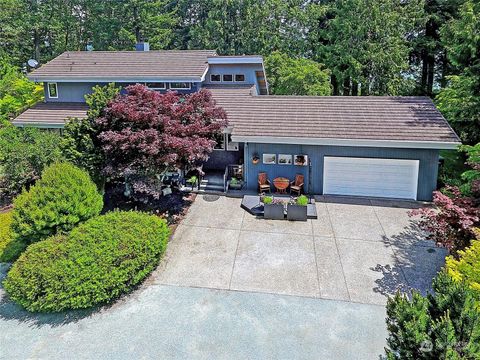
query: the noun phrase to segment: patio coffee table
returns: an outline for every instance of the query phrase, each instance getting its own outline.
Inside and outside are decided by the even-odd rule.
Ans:
[[[273,180],[273,182],[274,186],[279,193],[285,194],[288,187],[290,183],[290,181],[288,178],[282,177],[278,177]]]

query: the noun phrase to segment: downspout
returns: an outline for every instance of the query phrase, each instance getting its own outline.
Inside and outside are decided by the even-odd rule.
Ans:
[[[248,168],[247,164],[249,164],[248,149],[248,144],[246,141],[244,144],[244,178],[246,185],[247,190],[249,185],[248,182]]]

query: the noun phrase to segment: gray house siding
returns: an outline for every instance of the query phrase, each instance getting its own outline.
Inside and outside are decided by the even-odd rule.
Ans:
[[[58,98],[50,98],[48,93],[47,84],[48,83],[44,83],[45,102],[85,102],[85,95],[92,93],[92,88],[97,85],[103,86],[108,84],[106,83],[70,83],[58,82],[57,85]],[[192,83],[191,90],[175,90],[181,93],[185,94],[198,91],[200,87],[200,83]],[[122,84],[118,82],[118,86],[121,86]],[[124,93],[123,89],[121,93]]]
[[[203,166],[203,170],[225,170],[226,166],[231,165],[235,165],[243,163],[243,144],[239,144],[239,151],[233,151],[215,150],[209,155],[209,159]]]
[[[93,83],[68,83],[58,82],[57,85],[58,98],[50,98],[48,93],[47,84],[48,83],[44,83],[45,102],[85,102],[85,95],[91,93],[93,86],[98,85],[105,85],[105,83],[101,83],[97,84]]]
[[[256,85],[257,90],[259,87],[255,71],[263,71],[262,64],[238,64],[234,65],[226,64],[214,64],[210,66],[205,78],[204,84],[221,84],[225,85],[232,84],[247,84]],[[231,74],[235,77],[235,74],[245,74],[245,82],[211,82],[211,74]]]
[[[323,194],[323,174],[324,156],[331,156],[360,157],[403,159],[420,160],[417,200],[428,201],[432,200],[432,193],[436,188],[437,183],[439,150],[420,149],[381,148],[359,147],[321,146],[299,145],[270,144],[250,143],[245,146],[245,158],[247,187],[253,190],[257,188],[257,177],[259,172],[266,172],[270,180],[278,176],[288,177],[293,180],[297,173],[303,174],[305,178],[306,190],[308,191],[309,177],[311,181],[311,192],[315,194]],[[267,165],[262,163],[262,155],[265,153],[300,155],[308,155],[311,163],[311,175],[308,166],[282,165]],[[251,162],[254,154],[260,156],[260,161],[256,166]]]

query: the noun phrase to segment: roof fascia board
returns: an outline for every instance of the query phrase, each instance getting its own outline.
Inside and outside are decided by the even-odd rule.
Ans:
[[[63,123],[42,123],[32,122],[16,121],[12,121],[12,125],[16,126],[17,127],[27,127],[46,128],[50,128],[63,129],[65,124]]]
[[[393,140],[365,140],[351,139],[307,138],[281,137],[248,136],[232,135],[232,141],[238,142],[257,143],[280,144],[314,145],[333,146],[366,147],[406,148],[449,150],[456,149],[462,143],[456,142],[415,141]]]
[[[63,83],[61,82],[72,83],[88,83],[111,82],[119,83],[122,82],[190,82],[194,83],[204,81],[200,78],[192,78],[172,77],[168,78],[162,77],[156,77],[144,78],[140,77],[130,78],[124,78],[102,77],[95,78],[81,77],[72,77],[38,76],[27,75],[28,79],[35,82],[56,82]]]
[[[229,56],[225,57],[219,56],[215,56],[211,57],[208,57],[208,64],[212,65],[213,64],[263,64],[263,58],[260,56],[251,56],[247,57],[237,56],[239,57],[233,56]]]
[[[202,81],[200,82],[204,82],[207,74],[209,70],[209,65],[207,62],[206,68],[200,80]]]

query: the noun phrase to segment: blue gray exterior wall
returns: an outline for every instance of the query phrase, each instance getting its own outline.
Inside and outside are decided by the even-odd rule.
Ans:
[[[438,172],[439,150],[421,149],[383,148],[363,147],[318,146],[308,145],[265,144],[254,143],[247,143],[244,150],[245,172],[247,187],[253,190],[257,189],[258,172],[266,172],[270,180],[276,177],[281,176],[293,179],[297,173],[305,175],[306,190],[314,194],[323,194],[323,169],[325,156],[365,157],[378,158],[407,159],[420,160],[417,199],[423,201],[432,201],[432,192],[436,189]],[[262,154],[277,154],[308,155],[312,167],[278,164],[272,165],[262,164]],[[260,161],[256,166],[251,162],[254,154],[260,156]],[[311,178],[310,189],[307,188]]]
[[[219,85],[234,84],[247,84],[256,85],[257,90],[259,87],[255,71],[263,71],[263,68],[261,64],[235,64],[237,65],[229,64],[214,64],[210,65],[203,84],[215,84]],[[245,74],[245,82],[211,82],[210,74],[231,74],[235,77],[235,74]]]
[[[92,93],[92,88],[97,85],[104,86],[108,83],[87,83],[77,82],[73,83],[63,82],[57,82],[57,88],[58,98],[50,98],[48,93],[47,84],[48,83],[44,83],[44,93],[46,102],[85,102],[85,95]],[[184,94],[195,92],[199,90],[202,84],[199,83],[191,83],[191,90],[175,90]],[[118,87],[122,85],[121,83],[118,83]],[[166,92],[166,90],[163,90],[159,92]],[[125,92],[122,90],[123,94]]]
[[[242,164],[243,162],[244,151],[243,144],[241,143],[238,151],[214,150],[209,156],[209,158],[203,166],[203,170],[224,170],[229,165],[235,165]]]
[[[47,84],[48,83],[44,83],[45,102],[85,102],[85,95],[92,93],[92,88],[96,85],[106,85],[105,83],[101,83],[97,84],[93,83],[71,83],[57,82],[57,88],[58,98],[50,98],[48,93]]]

